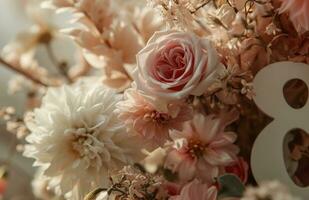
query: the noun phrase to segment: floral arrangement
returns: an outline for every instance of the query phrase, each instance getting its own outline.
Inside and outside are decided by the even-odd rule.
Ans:
[[[35,23],[28,31],[20,34],[17,39],[4,47],[0,60],[1,65],[19,74],[11,80],[9,90],[13,94],[21,90],[28,92],[25,117],[18,116],[11,107],[1,108],[0,115],[7,123],[8,130],[16,135],[19,140],[18,151],[22,151],[24,156],[34,159],[34,165],[38,171],[33,180],[33,192],[39,199],[132,200],[298,200],[297,194],[290,194],[287,188],[277,181],[266,182],[258,186],[252,174],[250,163],[250,154],[255,138],[271,119],[258,109],[252,99],[255,94],[252,82],[258,71],[269,64],[281,61],[309,63],[309,0],[150,0],[146,1],[140,0],[28,0],[23,2],[29,16]],[[73,53],[77,57],[76,64],[60,60],[53,42],[65,38],[75,44]],[[297,106],[306,101],[305,93],[307,89],[297,81],[285,88],[289,101]],[[308,142],[291,145],[291,155],[294,161],[309,156]],[[57,27],[48,22],[46,14],[51,12],[55,15],[68,14],[69,27]],[[43,67],[37,55],[44,47],[54,69]],[[296,175],[295,170],[289,175],[301,185],[307,185],[306,181]],[[304,141],[308,141],[307,133],[299,133]],[[0,194],[4,191],[0,181]]]

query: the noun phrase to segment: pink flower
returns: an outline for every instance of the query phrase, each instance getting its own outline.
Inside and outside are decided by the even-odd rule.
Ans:
[[[215,186],[208,186],[207,184],[203,184],[199,181],[196,179],[191,182],[190,182],[183,187],[180,193],[180,195],[170,197],[169,200],[216,200],[217,198],[217,190]]]
[[[164,186],[169,196],[176,196],[180,194],[182,187],[182,185],[172,182],[166,182]]]
[[[237,112],[232,112],[225,116],[215,117],[214,115],[204,116],[200,114],[195,115],[192,121],[185,123],[183,131],[172,131],[171,136],[174,140],[175,146],[169,150],[165,163],[165,167],[168,168],[174,172],[178,172],[178,176],[181,181],[187,181],[197,177],[202,180],[209,183],[213,182],[215,177],[219,175],[221,167],[228,166],[236,160],[236,155],[238,152],[237,146],[233,144],[236,139],[236,134],[233,132],[228,132],[224,131],[225,127],[237,118]]]
[[[137,66],[138,66],[133,75],[138,89],[143,91],[147,94],[156,96],[166,100],[174,100],[183,98],[189,95],[202,95],[208,86],[214,79],[217,70],[220,65],[216,51],[207,39],[202,39],[192,33],[172,31],[161,31],[155,33],[150,39],[147,45],[137,55]]]
[[[249,167],[246,161],[241,157],[239,157],[236,162],[235,162],[231,165],[225,167],[225,172],[228,173],[234,174],[238,176],[241,181],[245,184],[247,181],[248,177],[248,173]]]
[[[147,140],[151,141],[152,140],[158,144],[164,144],[169,137],[169,130],[182,130],[182,126],[183,122],[190,120],[192,117],[192,109],[187,104],[183,103],[172,104],[168,104],[166,109],[159,110],[148,100],[134,89],[128,89],[125,93],[125,100],[118,103],[117,105],[119,114],[119,118],[132,129],[141,135]]]
[[[303,33],[307,31],[309,31],[309,1],[307,0],[280,0],[282,3],[281,7],[279,9],[280,13],[287,12],[289,13],[290,20],[291,20],[294,25],[294,26],[299,33]]]

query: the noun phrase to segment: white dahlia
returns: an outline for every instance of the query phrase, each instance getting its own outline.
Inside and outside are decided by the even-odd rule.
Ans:
[[[34,118],[33,122],[27,124],[32,133],[26,138],[29,144],[26,147],[24,155],[36,159],[34,165],[45,167],[44,175],[54,179],[59,180],[59,188],[63,194],[71,192],[73,199],[82,199],[85,194],[98,186],[102,187],[106,187],[108,183],[108,176],[111,171],[119,169],[138,160],[140,146],[135,137],[128,134],[114,112],[115,104],[119,101],[120,97],[111,90],[99,85],[79,84],[74,86],[64,86],[60,88],[50,88],[43,99],[41,107],[34,111]]]

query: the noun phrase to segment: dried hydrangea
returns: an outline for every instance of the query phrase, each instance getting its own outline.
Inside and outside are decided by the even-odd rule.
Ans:
[[[167,192],[164,187],[164,181],[163,177],[145,172],[141,167],[142,166],[127,166],[122,169],[115,174],[111,176],[110,180],[112,186],[106,191],[101,194],[97,195],[96,200],[115,200],[119,199],[128,200],[145,200],[143,199],[152,200],[167,200],[168,197]]]
[[[180,29],[186,30],[190,30],[193,28],[192,27],[196,26],[195,16],[196,12],[210,2],[209,0],[148,0],[149,4],[160,9],[162,14],[165,19],[166,23],[171,27],[176,27]]]
[[[202,100],[206,105],[210,105],[210,108],[217,108],[236,107],[243,97],[244,98],[252,99],[254,95],[252,81],[253,77],[250,72],[251,71],[245,70],[241,70],[238,66],[224,68],[226,69],[222,71],[216,82],[209,87],[207,93],[206,91]]]
[[[300,200],[299,198],[294,196],[289,192],[288,188],[281,184],[280,182],[276,181],[272,181],[270,182],[265,182],[261,183],[259,187],[256,188],[252,187],[248,187],[245,192],[243,198],[242,196],[241,200]]]

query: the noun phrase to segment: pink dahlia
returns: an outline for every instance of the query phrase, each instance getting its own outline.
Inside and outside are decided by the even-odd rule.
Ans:
[[[143,136],[147,140],[152,140],[158,144],[162,144],[169,139],[169,130],[182,130],[182,126],[183,122],[190,120],[192,117],[192,111],[191,107],[184,103],[177,103],[165,105],[161,107],[157,105],[156,106],[142,95],[133,89],[128,89],[125,93],[125,99],[117,104],[119,114],[119,118],[131,129]]]
[[[303,33],[309,30],[309,1],[307,0],[280,0],[282,3],[281,7],[279,9],[280,13],[286,12],[289,13],[290,20],[291,20],[294,25],[294,26],[299,33]]]
[[[214,181],[214,178],[218,176],[222,167],[227,166],[234,162],[237,158],[238,148],[234,143],[236,139],[236,134],[233,132],[225,131],[225,127],[237,118],[237,114],[234,112],[228,114],[228,116],[217,117],[213,115],[205,116],[201,114],[196,114],[191,122],[185,122],[183,131],[172,131],[171,136],[174,141],[174,145],[168,153],[165,163],[165,167],[170,169],[174,172],[178,172],[179,179],[183,181],[191,180],[196,177],[210,183]]]

